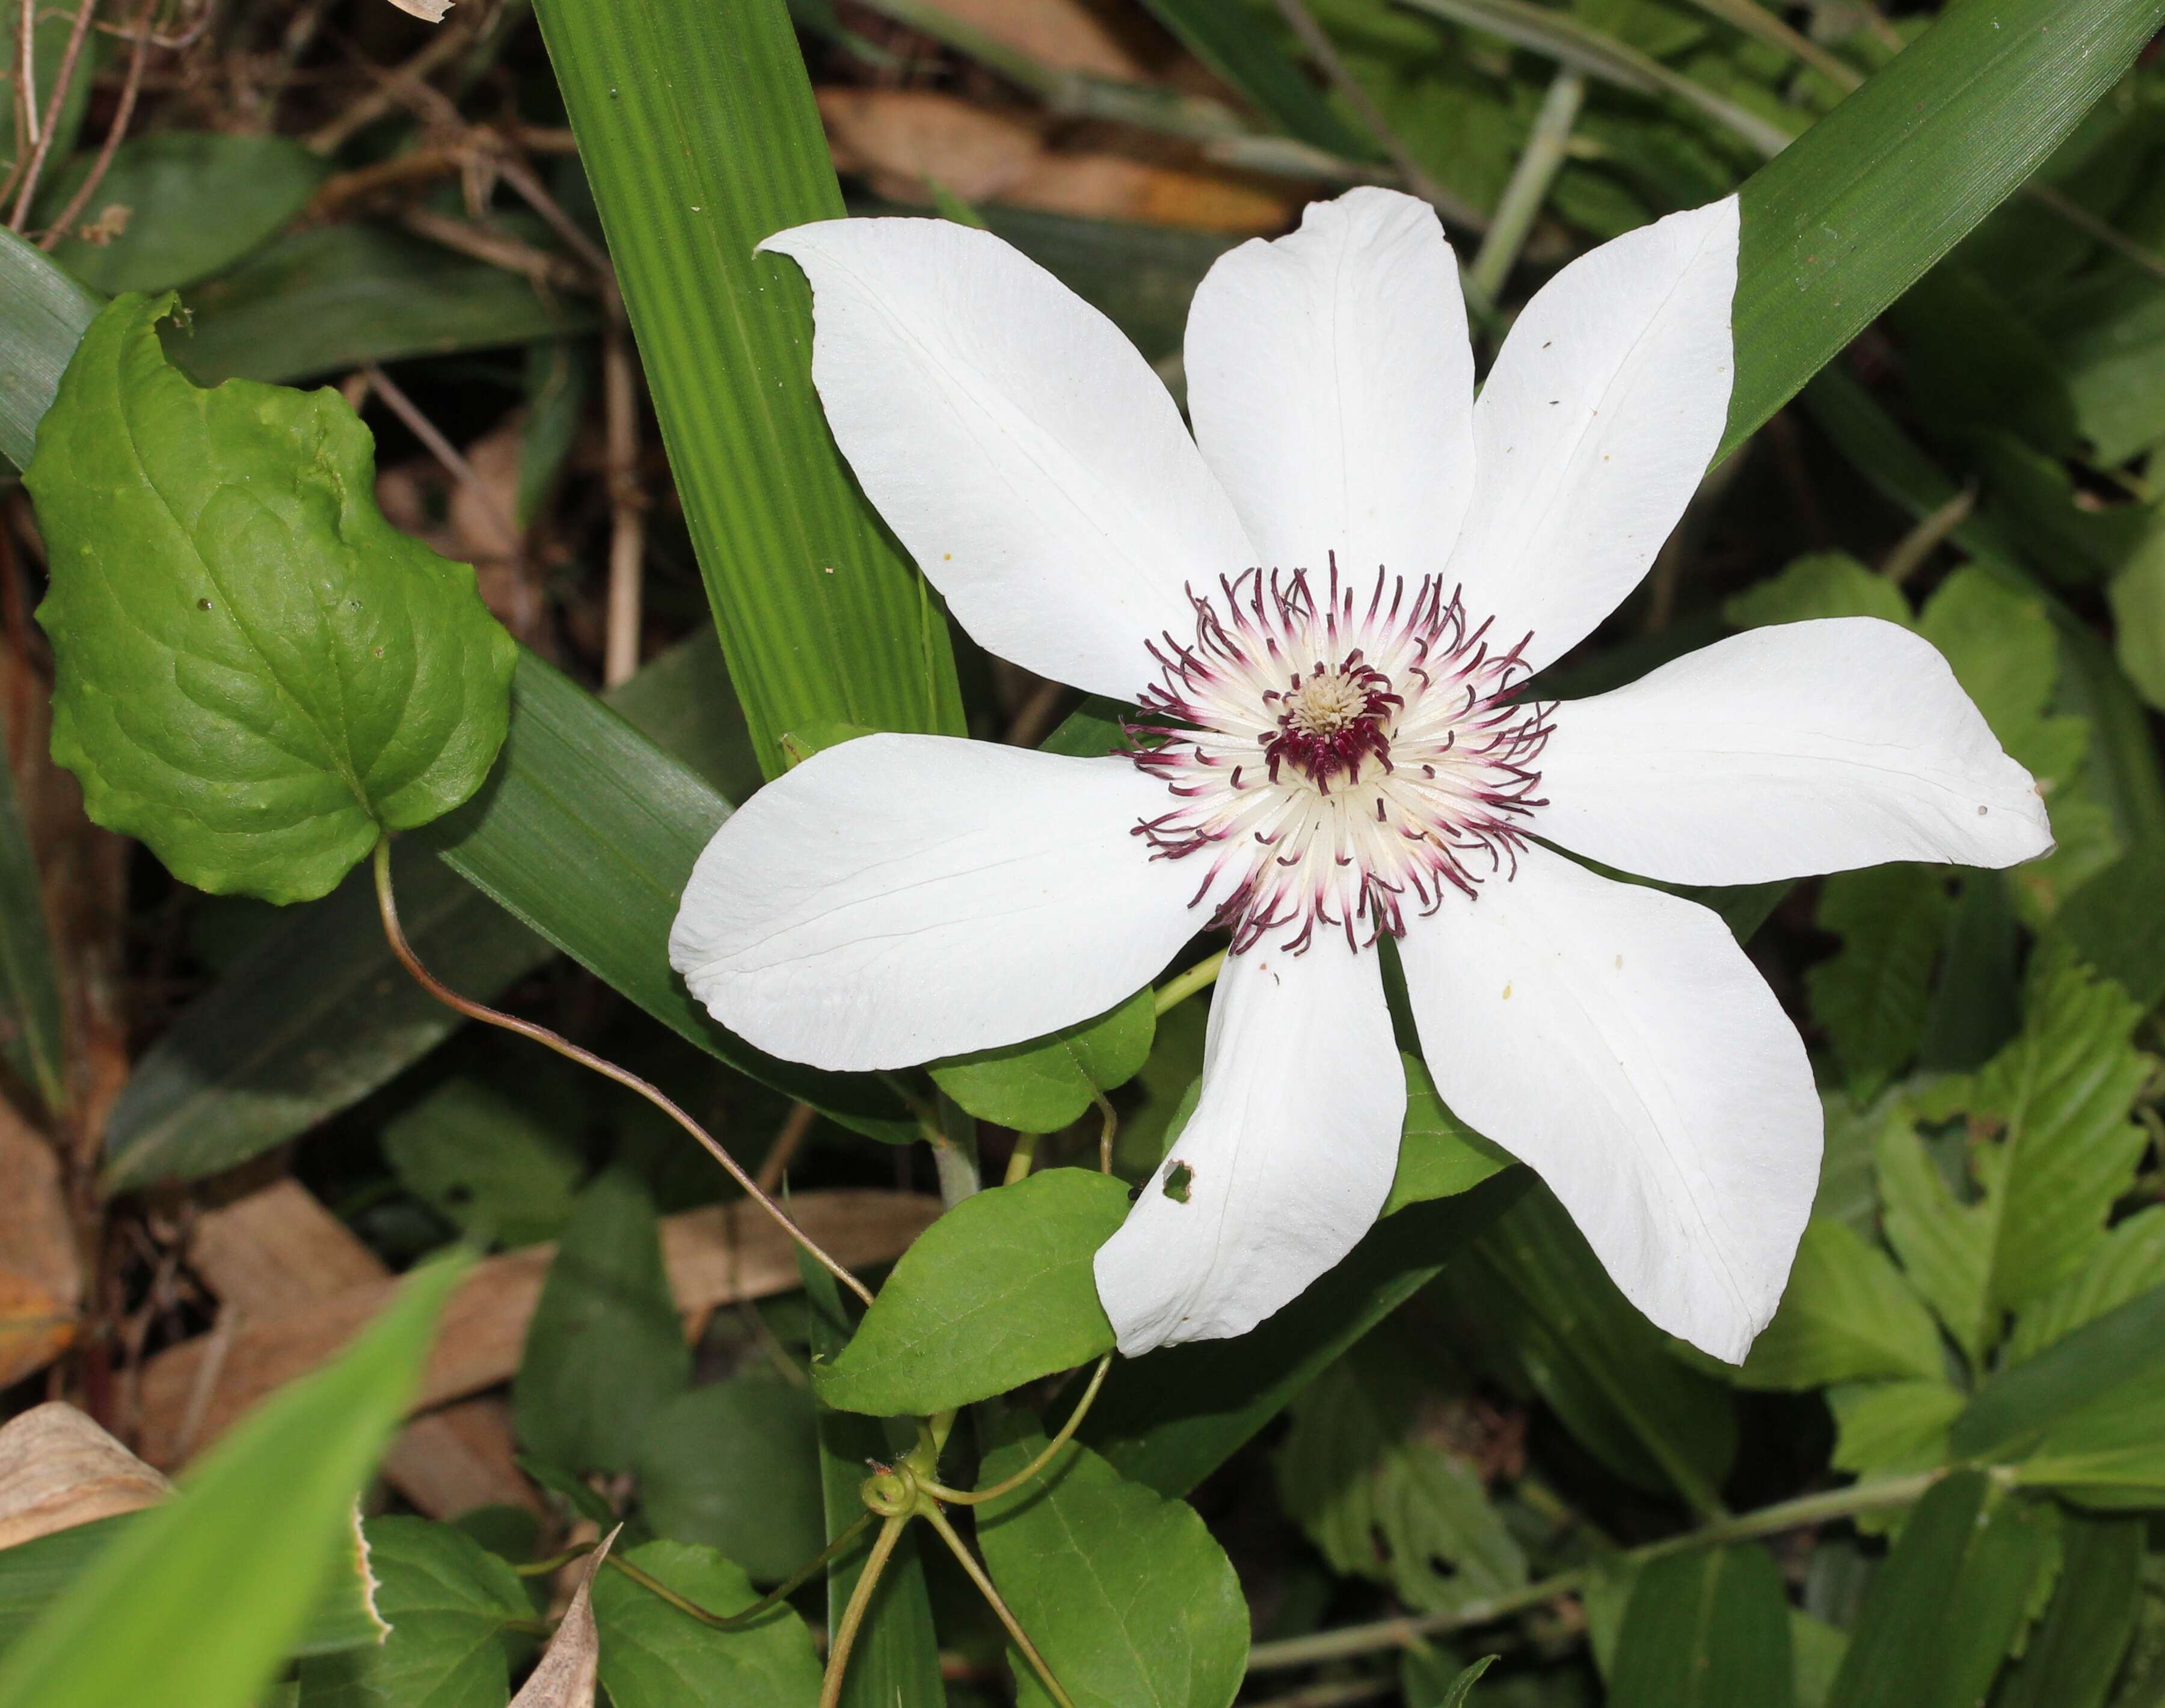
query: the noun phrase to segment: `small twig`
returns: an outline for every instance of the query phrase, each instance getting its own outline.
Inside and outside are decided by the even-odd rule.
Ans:
[[[1390,1619],[1256,1645],[1250,1653],[1249,1672],[1293,1668],[1404,1646],[1435,1634],[1493,1622],[1577,1593],[1602,1568],[1645,1563],[1669,1555],[1761,1538],[1825,1521],[1912,1505],[1947,1473],[1943,1468],[1902,1478],[1860,1484],[1791,1500],[1701,1526],[1697,1530],[1608,1557],[1598,1564],[1581,1565],[1512,1592],[1465,1604],[1442,1613]]]
[[[1880,574],[1897,587],[1906,582],[1952,533],[1970,517],[1978,498],[1978,488],[1972,482],[1944,503],[1918,520],[1888,552],[1880,566]]]
[[[614,267],[606,253],[598,246],[549,193],[529,167],[514,156],[506,154],[497,156],[493,162],[499,176],[538,213],[563,241],[613,291],[614,285]]]
[[[818,1111],[810,1105],[801,1102],[793,1104],[758,1169],[756,1178],[762,1190],[771,1193],[779,1190],[790,1162],[819,1119]]]
[[[1397,1694],[1400,1683],[1394,1678],[1383,1677],[1325,1682],[1306,1686],[1288,1695],[1270,1698],[1255,1705],[1253,1708],[1341,1708],[1341,1705],[1370,1701]]]
[[[82,50],[95,13],[97,0],[82,0],[69,34],[43,118],[41,130],[24,171],[9,224],[11,230],[22,232],[55,136],[59,130],[59,121]]]
[[[381,368],[372,362],[364,364],[360,371],[371,387],[445,469],[482,504],[503,532],[507,555],[517,556],[521,530],[482,481],[470,462]]]
[[[639,412],[635,370],[620,303],[610,289],[610,310],[603,340],[607,489],[612,519],[605,627],[603,680],[611,689],[629,680],[639,667],[641,652],[645,503],[638,482]]]
[[[1100,1153],[1100,1172],[1109,1175],[1113,1171],[1113,1161],[1119,1126],[1118,1114],[1109,1096],[1102,1089],[1093,1089],[1093,1100],[1101,1115]]]
[[[1407,189],[1434,207],[1444,219],[1469,229],[1479,230],[1486,222],[1482,212],[1436,182],[1420,163],[1342,60],[1327,32],[1310,12],[1304,0],[1276,0],[1277,9],[1330,82],[1341,95],[1397,169]]]
[[[709,1628],[726,1632],[745,1630],[798,1589],[853,1544],[873,1521],[868,1512],[837,1534],[828,1544],[776,1588],[740,1611],[730,1615],[720,1615],[674,1590],[635,1565],[612,1553],[602,1562],[682,1613]],[[595,1551],[601,1543],[593,1540],[578,1544],[546,1559],[513,1568],[520,1578],[545,1577]]]
[[[377,81],[377,87],[356,101],[342,113],[303,140],[306,146],[319,155],[332,155],[350,138],[398,105],[409,86],[419,83],[469,45],[472,29],[456,19],[433,37],[428,45],[402,65],[387,71],[371,65],[365,67]]]
[[[1055,713],[1069,690],[1065,684],[1046,679],[1035,687],[1014,717],[1002,739],[1006,745],[1025,747],[1036,747],[1050,727]]]
[[[550,1029],[464,998],[436,979],[414,953],[400,926],[392,884],[387,836],[377,843],[374,855],[374,875],[381,920],[390,947],[409,974],[438,1001],[472,1020],[524,1036],[638,1094],[672,1119],[714,1157],[739,1184],[804,1251],[869,1307],[874,1301],[871,1289],[810,1238],[703,1127],[660,1089],[629,1070],[573,1043]]]
[[[511,235],[432,210],[417,208],[406,210],[399,218],[408,229],[439,245],[525,277],[538,288],[592,289],[592,283],[585,269]]]
[[[1515,265],[1567,157],[1569,142],[1584,96],[1584,76],[1569,66],[1561,66],[1556,73],[1468,275],[1478,295],[1493,303]]]
[[[40,248],[50,250],[79,218],[105,177],[131,122],[140,91],[150,41],[150,23],[159,0],[145,0],[137,16],[129,61],[119,104],[91,170],[39,243]]]

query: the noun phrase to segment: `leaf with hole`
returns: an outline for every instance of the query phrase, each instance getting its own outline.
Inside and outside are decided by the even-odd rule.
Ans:
[[[55,649],[53,754],[80,778],[92,818],[146,841],[177,877],[200,888],[284,902],[322,896],[387,833],[429,823],[473,794],[505,738],[514,645],[480,602],[471,568],[448,562],[386,523],[374,504],[372,440],[343,399],[243,383],[200,391],[164,360],[155,328],[171,304],[129,295],[104,310],[77,349],[25,475],[48,547],[51,581],[39,616]]]

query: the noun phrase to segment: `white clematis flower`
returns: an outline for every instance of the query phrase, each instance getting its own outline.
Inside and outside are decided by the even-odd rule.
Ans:
[[[1595,875],[1546,845],[1662,881],[1736,884],[1904,860],[2011,865],[2052,846],[2040,798],[1927,642],[1877,620],[1804,621],[1722,640],[1612,693],[1560,704],[1525,699],[1522,683],[1588,635],[1641,578],[1721,440],[1730,393],[1738,212],[1734,198],[1636,230],[1565,267],[1520,316],[1478,400],[1457,267],[1431,211],[1404,195],[1365,188],[1309,208],[1298,233],[1235,248],[1199,287],[1186,336],[1192,439],[1163,386],[1105,319],[989,234],[929,219],[847,219],[788,230],[765,245],[796,259],[815,291],[814,378],[837,440],[869,497],[980,643],[1039,674],[1144,705],[1170,733],[1133,755],[1085,760],[930,736],[873,735],[823,752],[761,791],[724,825],[697,865],[672,938],[672,961],[719,1021],[774,1054],[837,1069],[889,1068],[1030,1039],[1098,1014],[1152,978],[1206,923],[1230,931],[1195,1114],[1095,1268],[1123,1352],[1245,1332],[1339,1261],[1376,1219],[1393,1181],[1405,1097],[1374,945],[1394,936],[1428,1063],[1452,1110],[1546,1179],[1625,1294],[1657,1325],[1734,1362],[1774,1311],[1815,1193],[1822,1115],[1799,1037],[1720,919],[1690,901]]]

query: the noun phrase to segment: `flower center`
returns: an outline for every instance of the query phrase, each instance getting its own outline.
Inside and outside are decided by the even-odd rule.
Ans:
[[[1471,897],[1486,878],[1514,875],[1525,820],[1541,804],[1535,763],[1548,737],[1550,706],[1516,698],[1528,672],[1519,645],[1496,651],[1486,621],[1470,626],[1461,600],[1431,577],[1414,587],[1380,569],[1365,604],[1341,579],[1334,556],[1320,593],[1304,570],[1222,578],[1216,598],[1189,593],[1196,614],[1195,639],[1151,644],[1162,677],[1141,697],[1152,721],[1130,726],[1133,762],[1167,782],[1174,805],[1135,828],[1159,859],[1209,856],[1195,902],[1218,894],[1213,924],[1230,930],[1237,953],[1283,927],[1288,950],[1304,949],[1319,924],[1344,931],[1355,949],[1404,930],[1406,904],[1433,913],[1449,888]]]

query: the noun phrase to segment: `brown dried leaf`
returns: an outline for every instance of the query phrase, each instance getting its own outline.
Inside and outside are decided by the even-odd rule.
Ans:
[[[941,11],[1054,69],[1094,75],[1124,81],[1140,81],[1149,76],[1149,69],[1123,40],[1112,22],[1078,0],[940,0]]]
[[[442,24],[455,0],[391,0],[391,3],[412,16],[431,24]]]
[[[50,1145],[0,1100],[0,1389],[47,1365],[71,1344],[78,1331],[81,1277],[76,1250],[60,1178],[59,1160]]]
[[[243,1311],[231,1333],[203,1335],[155,1355],[143,1368],[140,1449],[151,1463],[169,1467],[208,1444],[260,1399],[326,1361],[387,1303],[396,1284],[387,1278],[258,1317]],[[429,1410],[508,1380],[518,1367],[527,1328],[555,1247],[538,1245],[498,1255],[476,1265],[449,1300],[415,1409]],[[756,1206],[740,1200],[667,1216],[661,1227],[664,1258],[679,1308],[686,1313],[797,1289],[800,1284],[793,1244]],[[926,1195],[864,1190],[829,1190],[798,1195],[792,1208],[807,1233],[844,1263],[859,1268],[893,1260],[940,1214],[940,1201]]]
[[[1206,165],[1114,150],[1054,145],[1048,121],[1031,113],[993,110],[935,91],[829,86],[817,92],[837,171],[865,175],[875,192],[894,200],[927,202],[934,180],[967,200],[1035,208],[1073,215],[1242,233],[1275,232],[1289,224],[1298,198],[1284,186]]]
[[[126,1449],[87,1415],[57,1400],[36,1406],[0,1427],[0,1548],[155,1504],[171,1492],[171,1484]]]
[[[623,1527],[619,1524],[587,1558],[577,1589],[539,1663],[511,1703],[508,1708],[593,1708],[598,1677],[598,1634],[589,1602],[592,1581]]]

